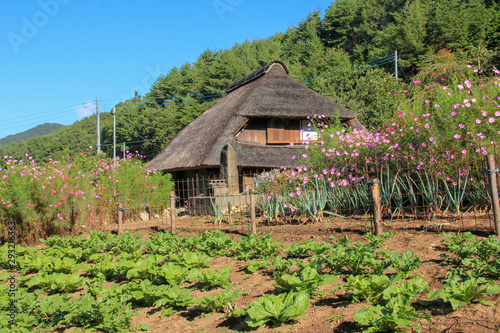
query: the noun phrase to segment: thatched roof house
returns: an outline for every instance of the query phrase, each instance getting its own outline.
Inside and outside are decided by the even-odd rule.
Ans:
[[[218,174],[227,178],[230,172],[228,168],[237,168],[239,175],[243,171],[254,170],[258,168],[278,168],[282,166],[292,166],[293,161],[292,156],[298,153],[296,148],[290,146],[290,142],[301,141],[303,134],[300,129],[307,129],[307,117],[316,114],[324,114],[328,116],[337,116],[351,127],[362,128],[354,113],[343,107],[336,104],[290,77],[286,66],[283,62],[275,60],[244,77],[230,84],[226,89],[227,95],[203,113],[179,132],[165,148],[150,162],[149,166],[168,172],[173,172],[175,178],[216,176]],[[228,166],[228,159],[232,161],[233,166]]]

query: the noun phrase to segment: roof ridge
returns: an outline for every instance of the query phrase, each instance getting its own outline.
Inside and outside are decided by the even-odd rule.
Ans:
[[[253,81],[260,77],[264,75],[276,64],[280,64],[288,75],[289,72],[285,63],[280,60],[276,59],[263,66],[251,73],[235,81],[228,85],[226,89],[226,94],[241,87],[252,81]]]

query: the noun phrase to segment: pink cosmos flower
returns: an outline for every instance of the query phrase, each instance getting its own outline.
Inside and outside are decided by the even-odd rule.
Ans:
[[[457,139],[460,139],[461,137],[461,135],[460,134],[456,134],[453,136]]]
[[[435,104],[436,109],[437,108],[440,108],[440,105],[439,104]]]
[[[481,124],[482,121],[480,119],[476,119],[476,123],[479,124]]]

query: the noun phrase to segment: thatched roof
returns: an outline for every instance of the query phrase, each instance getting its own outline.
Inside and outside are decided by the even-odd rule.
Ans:
[[[293,147],[256,145],[238,142],[234,136],[253,118],[305,119],[315,114],[323,114],[329,116],[338,116],[342,120],[351,120],[356,118],[356,114],[341,106],[337,105],[318,93],[306,87],[289,76],[286,65],[280,61],[273,61],[250,74],[230,84],[226,90],[228,94],[180,131],[172,140],[148,165],[161,170],[169,171],[205,167],[219,167],[221,151],[225,145],[230,144],[236,151],[238,167],[271,167],[290,166],[293,161],[291,157],[298,152]]]

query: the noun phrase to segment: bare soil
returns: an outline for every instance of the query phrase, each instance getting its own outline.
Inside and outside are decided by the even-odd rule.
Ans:
[[[151,328],[151,332],[225,332],[244,331],[267,332],[361,332],[361,327],[353,320],[353,315],[369,303],[349,303],[342,298],[343,291],[332,292],[332,285],[320,287],[326,294],[312,299],[307,316],[276,328],[262,327],[255,329],[248,327],[242,319],[228,318],[225,313],[212,313],[207,315],[195,314],[191,311],[183,311],[162,319],[159,312],[151,312],[149,308],[141,310],[139,316],[134,318],[133,325],[146,322]],[[433,290],[442,287],[441,280],[449,267],[440,265],[443,250],[439,234],[440,230],[446,232],[471,231],[477,238],[485,238],[494,233],[490,219],[473,216],[463,217],[459,220],[451,218],[426,222],[406,220],[384,223],[384,230],[395,233],[385,244],[393,251],[402,252],[406,250],[414,251],[422,258],[422,263],[416,273],[421,274]],[[487,299],[493,306],[488,306],[478,303],[467,305],[453,312],[447,304],[435,302],[429,309],[422,308],[418,310],[429,311],[433,319],[431,323],[423,319],[415,322],[421,324],[421,332],[500,332],[500,295],[493,295]],[[363,234],[372,230],[368,218],[353,219],[325,220],[320,223],[275,225],[259,224],[258,232],[272,233],[274,239],[281,241],[281,245],[290,245],[296,242],[314,239],[320,242],[330,240],[330,237],[341,238],[347,235],[352,241],[365,241]],[[273,293],[275,289],[272,277],[264,274],[260,271],[250,275],[239,269],[244,263],[227,257],[211,258],[211,268],[219,268],[227,265],[233,268],[231,279],[236,288],[246,292],[233,303],[239,308],[245,308],[254,300],[266,293]],[[236,240],[250,231],[248,222],[214,225],[208,219],[186,217],[176,221],[179,235],[195,235],[208,229],[216,228],[226,231]],[[205,292],[195,290],[192,295],[197,299],[207,293],[218,294],[222,289]],[[421,301],[428,299],[425,293],[420,296]],[[344,284],[343,276],[335,284]],[[142,230],[145,238],[149,232],[156,231]]]

